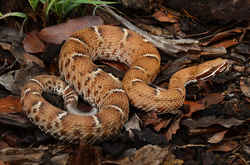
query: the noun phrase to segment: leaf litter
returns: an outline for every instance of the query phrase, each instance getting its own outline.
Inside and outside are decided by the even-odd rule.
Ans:
[[[153,112],[145,114],[131,106],[131,117],[121,134],[116,137],[91,145],[82,144],[77,146],[65,144],[61,145],[54,142],[53,138],[49,137],[45,145],[33,140],[39,135],[30,133],[22,146],[17,144],[21,141],[19,135],[12,131],[6,131],[10,125],[14,129],[24,129],[26,133],[34,129],[39,130],[22,117],[19,99],[19,91],[25,81],[35,75],[44,73],[49,70],[53,74],[59,75],[57,69],[48,69],[45,55],[51,44],[60,44],[73,32],[84,27],[103,24],[103,18],[89,16],[76,19],[70,19],[68,22],[35,30],[34,29],[24,37],[19,33],[7,28],[0,31],[0,47],[11,56],[1,56],[0,62],[4,70],[0,77],[0,84],[13,94],[0,99],[0,114],[1,132],[5,132],[5,138],[1,139],[0,143],[8,142],[15,148],[9,148],[8,145],[0,149],[0,157],[5,161],[13,162],[18,161],[23,162],[40,161],[45,157],[49,158],[51,162],[78,164],[90,162],[94,164],[179,164],[188,163],[195,164],[199,162],[210,163],[223,160],[230,162],[229,158],[222,153],[232,152],[228,155],[238,155],[233,161],[245,160],[245,155],[249,153],[249,125],[250,117],[246,115],[242,116],[244,109],[244,114],[249,113],[249,74],[248,69],[250,46],[247,42],[241,42],[248,39],[249,27],[231,28],[212,35],[207,38],[201,37],[201,44],[190,47],[198,49],[189,49],[184,45],[178,47],[189,51],[168,55],[163,52],[163,60],[162,71],[154,83],[166,88],[170,76],[177,71],[202,60],[217,57],[230,58],[234,63],[228,75],[224,74],[223,78],[194,85],[197,91],[192,91],[192,86],[187,85],[188,94],[184,106],[179,109],[176,114],[166,115],[158,115]],[[178,34],[185,36],[182,30],[182,18],[180,12],[176,15],[157,10],[152,16],[161,24],[162,29],[171,29]],[[104,62],[102,67],[112,67],[111,73],[116,72],[122,77],[127,68],[118,63]],[[184,12],[192,21],[201,22],[197,17],[192,17],[192,13]],[[221,160],[216,157],[218,150],[222,156]],[[197,152],[201,153],[202,157],[195,159]],[[29,149],[23,148],[26,146],[35,146]],[[50,62],[58,59],[53,57]],[[211,32],[204,32],[203,34],[208,34]],[[196,37],[203,33],[197,33]],[[52,68],[57,68],[53,64]],[[48,145],[52,143],[53,147]],[[24,154],[28,156],[19,156]],[[231,76],[236,72],[235,76]]]

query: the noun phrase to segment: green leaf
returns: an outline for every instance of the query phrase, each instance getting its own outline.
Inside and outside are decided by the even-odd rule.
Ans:
[[[40,0],[41,3],[45,4],[47,0]]]
[[[118,2],[103,1],[93,0],[75,0],[74,3],[85,4],[102,5],[105,4],[117,4]]]
[[[71,5],[66,8],[65,9],[65,15],[66,15],[72,10],[77,7],[81,5],[82,4],[73,4]]]
[[[33,11],[35,11],[38,5],[39,1],[40,0],[28,0],[31,7],[32,7]]]
[[[48,5],[46,9],[46,13],[45,11],[46,17],[48,17],[49,13],[50,10],[56,1],[57,0],[51,0]]]
[[[26,19],[27,19],[27,15],[25,13],[19,12],[10,12],[12,13],[7,13],[3,15],[4,14],[0,13],[0,19],[4,19],[4,18],[12,16],[19,17]]]

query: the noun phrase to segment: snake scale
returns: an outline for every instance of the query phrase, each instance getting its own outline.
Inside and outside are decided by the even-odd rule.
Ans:
[[[52,75],[39,75],[29,80],[22,89],[21,102],[23,106],[23,110],[29,119],[47,133],[49,133],[59,139],[71,142],[80,141],[87,143],[91,143],[98,139],[102,139],[117,134],[128,119],[129,109],[129,102],[138,108],[144,111],[154,111],[158,113],[170,113],[183,105],[185,98],[185,84],[199,80],[204,80],[221,72],[228,68],[228,60],[219,58],[194,66],[183,69],[175,73],[169,81],[169,86],[167,90],[150,84],[156,77],[160,69],[161,58],[156,48],[149,42],[141,36],[130,30],[115,26],[103,25],[83,29],[71,35],[64,44],[60,53],[59,62],[60,78]],[[96,60],[112,60],[124,63],[130,67],[123,78],[122,82],[111,74],[105,72],[92,62]],[[53,92],[63,97],[67,111],[64,111],[48,103],[41,95],[46,91]],[[78,95],[80,95],[94,107],[91,112],[81,112],[77,107]]]

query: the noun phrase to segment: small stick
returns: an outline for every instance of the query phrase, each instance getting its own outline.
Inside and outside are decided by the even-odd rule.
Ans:
[[[157,36],[150,34],[147,32],[140,29],[124,18],[115,13],[111,8],[106,5],[103,5],[104,9],[115,18],[119,21],[125,26],[129,29],[134,31],[141,35],[142,36],[150,42],[154,44],[155,46],[163,51],[168,54],[173,55],[174,55],[181,52],[187,52],[190,50],[199,51],[203,50],[198,46],[199,41],[191,39],[166,39],[162,37]]]

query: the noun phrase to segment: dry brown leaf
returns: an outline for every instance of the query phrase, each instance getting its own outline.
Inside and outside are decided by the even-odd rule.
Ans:
[[[40,67],[45,68],[45,66],[42,60],[41,60],[37,57],[33,55],[27,54],[29,53],[24,53],[24,59],[27,64],[31,64],[32,66],[32,63],[35,63],[39,65]]]
[[[6,148],[10,146],[4,141],[3,140],[2,138],[0,141],[0,150]]]
[[[242,92],[246,97],[250,97],[250,78],[246,78],[242,77],[240,79],[240,88]]]
[[[140,125],[141,121],[139,117],[135,114],[126,122],[125,126],[124,124],[125,129],[130,133],[130,136],[132,132],[130,131],[132,130],[136,130],[141,131],[141,129]]]
[[[156,145],[147,145],[137,150],[135,154],[122,159],[117,162],[117,164],[124,165],[139,165],[143,164],[148,165],[160,165],[164,164],[168,165],[173,164],[179,165],[183,164],[183,161],[175,158],[175,157],[167,147],[163,148],[160,147]]]
[[[231,118],[225,119],[221,118],[217,118],[214,116],[205,116],[207,117],[202,117],[197,120],[194,120],[190,118],[183,120],[182,119],[182,124],[190,128],[191,129],[201,128],[205,128],[216,124],[220,125],[226,128],[231,128],[233,126],[238,126],[245,122],[243,120],[239,120],[235,118]]]
[[[37,31],[33,31],[29,33],[25,36],[25,37],[23,41],[24,50],[27,52],[32,53],[40,53],[45,51],[46,47],[44,43],[42,42],[38,36],[38,32]]]
[[[9,165],[9,163],[4,163],[4,162],[0,160],[0,165]]]
[[[205,109],[205,108],[204,104],[203,104],[196,102],[190,101],[186,101],[185,100],[184,105],[188,105],[189,107],[189,112],[186,114],[184,114],[184,117],[191,117],[193,113],[201,110]]]
[[[2,49],[6,50],[10,50],[11,48],[11,44],[7,43],[0,42],[0,45]]]
[[[179,117],[179,118],[175,120],[175,121],[171,123],[171,125],[165,134],[165,136],[168,142],[169,141],[171,140],[173,135],[176,134],[177,131],[180,127],[180,122],[182,117]]]
[[[222,131],[215,134],[207,140],[209,141],[207,142],[212,143],[217,143],[221,142],[224,138],[224,135],[229,131],[227,130],[223,131]]]
[[[14,148],[8,147],[10,148],[5,148],[1,150],[0,151],[0,160],[7,161],[19,161],[21,165],[22,163],[24,164],[28,162],[37,162],[41,161],[42,158],[47,151],[48,149],[48,147],[30,148]]]
[[[171,119],[165,119],[167,120],[163,120],[159,123],[155,125],[154,126],[154,130],[158,132],[163,128],[166,128],[169,124],[171,121]]]
[[[236,45],[240,42],[238,40],[234,38],[235,39],[225,40],[219,43],[212,45],[212,47],[217,48],[221,47],[228,48]]]
[[[7,97],[0,99],[0,113],[6,113],[21,112],[22,105],[21,107],[21,105],[18,97],[12,96],[7,96]]]
[[[101,25],[103,24],[103,19],[102,21],[101,17],[95,16],[87,16],[83,17],[69,20],[67,22],[60,24],[48,27],[45,28],[40,31],[39,36],[42,40],[48,43],[60,44],[69,37],[72,33],[87,27]]]
[[[221,93],[212,93],[208,95],[201,100],[201,103],[207,107],[211,105],[218,104],[223,101],[225,96]]]
[[[143,123],[145,126],[150,125],[156,125],[161,122],[161,118],[158,118],[157,113],[156,113],[152,111],[153,112],[149,112],[142,116],[141,119],[143,122]]]
[[[239,33],[242,33],[243,31],[243,29],[241,28],[237,28],[233,29],[219,33],[217,34],[208,41],[201,44],[204,46],[206,46],[214,42],[217,42],[228,37],[233,36]]]
[[[208,107],[211,105],[216,104],[218,104],[224,100],[224,95],[220,93],[212,93],[208,95],[202,99],[196,102],[189,101],[185,101],[184,104],[189,106],[189,112],[186,114],[184,114],[185,117],[189,117],[195,112],[206,109]]]
[[[209,151],[218,151],[227,152],[231,151],[237,147],[238,147],[239,143],[238,145],[238,142],[234,141],[230,141],[226,142],[221,143],[223,144],[218,144],[210,147],[208,150]]]
[[[250,103],[250,98],[246,98],[244,99]]]
[[[189,129],[188,134],[188,135],[193,136],[193,135],[195,136],[199,135],[203,135],[207,134],[206,135],[210,134],[214,134],[221,131],[221,128],[209,127],[205,128],[199,128],[191,129],[193,128]]]
[[[164,22],[175,23],[179,21],[175,18],[177,17],[169,13],[165,14],[164,12],[160,11],[156,11],[153,15],[153,17],[157,20],[161,22]]]
[[[245,145],[244,144],[242,149],[249,155],[250,155],[250,146]]]
[[[68,164],[71,165],[80,165],[84,164],[93,165],[101,165],[101,158],[100,151],[95,147],[91,145],[84,144],[80,144],[78,147],[77,151],[75,151],[73,156],[72,159],[72,161]]]

